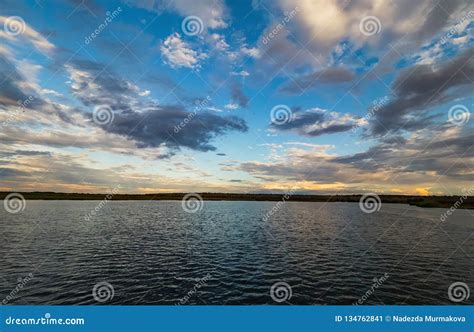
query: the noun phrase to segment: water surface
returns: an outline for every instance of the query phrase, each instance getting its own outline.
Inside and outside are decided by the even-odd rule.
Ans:
[[[27,201],[26,210],[16,215],[0,210],[1,251],[0,266],[0,302],[30,273],[34,275],[8,303],[13,304],[97,304],[91,292],[95,284],[108,281],[113,287],[114,295],[107,304],[276,304],[270,295],[271,285],[285,281],[291,288],[291,296],[285,304],[351,304],[361,299],[380,277],[389,276],[362,303],[370,304],[452,304],[447,293],[449,285],[460,280],[474,287],[473,210],[459,210],[442,223],[439,216],[447,209],[425,209],[406,205],[384,204],[379,212],[371,214],[362,213],[357,203],[287,202],[265,222],[263,217],[277,202],[205,202],[202,211],[191,214],[183,211],[180,201],[109,201],[89,221],[84,217],[98,205],[100,201]],[[465,303],[474,303],[473,294]]]

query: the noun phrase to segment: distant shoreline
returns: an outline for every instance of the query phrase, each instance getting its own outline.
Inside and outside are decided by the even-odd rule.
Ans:
[[[292,195],[288,194],[250,194],[228,193],[198,193],[203,200],[214,201],[282,201],[305,202],[358,202],[363,195],[306,195],[296,194]],[[16,192],[23,195],[26,200],[133,200],[182,200],[187,193],[167,193],[145,194],[118,194],[108,193],[100,194],[76,193],[37,192]],[[449,208],[456,204],[456,208],[470,209],[474,209],[474,196],[464,196],[460,195],[452,196],[422,196],[400,195],[379,195],[380,199],[382,203],[393,203],[414,205],[420,207],[443,208]],[[0,192],[0,199],[4,199],[10,192]]]

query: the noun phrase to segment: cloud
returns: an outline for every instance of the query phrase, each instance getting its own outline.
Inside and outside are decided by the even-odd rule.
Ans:
[[[407,139],[384,140],[366,151],[346,156],[337,157],[333,159],[334,162],[352,166],[362,170],[368,170],[391,171],[400,174],[418,173],[432,178],[433,183],[438,181],[437,177],[446,177],[454,180],[467,181],[473,175],[472,160],[474,153],[471,148],[474,135],[469,133],[464,133],[459,129],[447,124],[438,127],[423,130]]]
[[[68,68],[71,79],[71,88],[74,95],[87,106],[107,105],[114,113],[114,118],[112,122],[100,128],[106,131],[124,137],[135,142],[136,146],[140,148],[151,148],[168,147],[173,153],[183,147],[201,151],[212,151],[216,148],[210,143],[214,138],[233,130],[243,132],[248,130],[246,122],[239,118],[232,116],[219,116],[212,112],[202,110],[190,112],[179,106],[160,105],[154,102],[144,102],[139,98],[141,91],[139,87],[108,72],[101,70],[101,65],[94,63],[74,60]],[[91,114],[86,112],[86,117],[91,121]]]
[[[244,55],[253,58],[260,58],[261,54],[261,52],[258,48],[254,47],[249,47],[245,45],[241,47],[240,52]]]
[[[24,109],[35,109],[45,105],[45,101],[41,97],[37,95],[37,91],[35,91],[35,84],[32,84],[31,77],[25,77],[13,60],[4,55],[0,54],[0,72],[2,75],[2,79],[0,82],[0,106],[7,107],[13,106],[14,107],[20,107],[22,104]],[[29,101],[26,104],[25,101]]]
[[[249,99],[244,93],[240,84],[236,82],[234,82],[231,86],[231,95],[233,102],[244,108],[248,106]]]
[[[303,92],[306,90],[325,84],[333,84],[349,82],[355,79],[355,75],[352,71],[347,68],[341,67],[337,67],[333,68],[328,68],[317,71],[310,74],[305,75],[297,77],[292,80],[288,82],[280,88],[280,91],[286,92],[294,94]]]
[[[318,108],[314,108],[303,111],[297,109],[293,111],[291,120],[281,123],[274,122],[270,125],[271,129],[278,131],[293,131],[301,135],[316,137],[322,135],[348,131],[352,129],[353,127],[363,125],[365,124],[365,120],[348,113],[344,114],[329,111]]]
[[[334,192],[338,190],[344,193],[358,193],[370,191],[388,193],[394,189],[406,194],[417,194],[414,188],[431,188],[430,192],[459,192],[474,175],[472,167],[474,152],[471,148],[474,135],[470,133],[464,133],[457,128],[448,125],[435,129],[425,130],[408,138],[387,143],[381,142],[364,151],[346,155],[339,155],[328,153],[329,147],[309,147],[282,149],[270,162],[250,161],[222,165],[222,170],[233,171],[244,171],[261,181],[260,186],[286,189],[293,187],[318,192]]]
[[[2,157],[19,156],[39,156],[37,155],[45,156],[49,156],[51,153],[48,151],[40,151],[20,150],[16,150],[14,151],[8,152],[4,151],[0,152],[0,156]]]
[[[415,42],[419,45],[423,42],[434,36],[446,26],[450,24],[450,20],[460,14],[469,4],[469,0],[444,0],[433,2],[429,0],[411,1],[405,1],[402,5],[374,0],[336,1],[314,0],[278,0],[279,9],[287,12],[299,7],[298,14],[293,18],[296,25],[292,26],[293,30],[302,41],[310,41],[310,50],[325,53],[329,52],[341,39],[348,38],[358,44],[368,43],[375,44],[387,44],[403,36],[406,40]],[[359,26],[362,19],[369,15],[377,17],[381,23],[380,33],[369,38],[361,33]]]
[[[183,41],[179,33],[174,33],[166,38],[162,44],[160,50],[164,58],[165,62],[173,68],[185,67],[194,69],[195,68],[199,68],[199,62],[207,57],[207,55],[203,53],[199,53],[191,48],[190,45]]]
[[[8,34],[4,29],[0,30],[0,38],[6,39],[12,42],[19,43],[26,41],[30,43],[38,50],[46,54],[51,54],[55,50],[55,46],[51,43],[41,34],[30,26],[24,22],[16,20],[16,27],[19,27],[20,31],[23,30],[23,32],[18,34]],[[12,18],[4,16],[0,16],[0,26],[5,27],[12,22]]]
[[[190,191],[225,192],[230,190],[234,192],[243,185],[237,187],[229,183],[213,184],[208,181],[209,175],[193,167],[181,167],[173,165],[170,175],[164,175],[163,168],[150,171],[145,171],[134,163],[126,164],[120,164],[110,167],[98,163],[89,156],[64,153],[57,153],[49,155],[18,156],[13,160],[6,161],[5,167],[0,167],[0,175],[2,179],[0,186],[0,190],[31,191],[81,192],[98,193],[104,193],[120,185],[120,194],[129,193],[183,192]],[[179,169],[180,176],[176,176],[176,169]],[[187,172],[191,177],[181,175]]]
[[[213,113],[203,112],[196,114],[188,112],[178,107],[165,106],[138,112],[116,112],[113,122],[103,128],[109,132],[125,136],[135,141],[140,148],[147,147],[159,147],[164,145],[172,149],[177,149],[184,147],[200,151],[214,151],[216,148],[209,142],[214,138],[232,130],[243,132],[247,131],[248,128],[244,120],[233,116],[224,117],[218,116]],[[180,126],[184,127],[176,133],[175,128],[179,128]]]
[[[363,49],[379,60],[374,74],[381,75],[392,69],[395,62],[399,60],[400,55],[416,50],[434,37],[457,23],[473,5],[469,0],[443,0],[434,2],[430,0],[408,1],[398,4],[376,0],[329,1],[323,0],[262,0],[265,9],[270,11],[268,27],[262,32],[258,43],[261,56],[256,66],[264,78],[272,77],[277,74],[291,77],[296,74],[305,76],[323,69],[330,65],[332,52],[336,50],[341,41],[347,41],[355,50]],[[360,24],[366,16],[375,16],[380,22],[379,33],[369,36],[361,33]],[[296,10],[296,14],[286,21],[283,28],[275,35],[270,35],[288,14]]]
[[[230,47],[228,43],[225,40],[225,36],[221,34],[215,33],[213,33],[208,36],[208,43],[212,45],[212,47],[219,51],[220,52],[224,52],[228,51]]]
[[[236,76],[246,77],[250,76],[250,73],[244,70],[237,72],[231,72],[231,75]]]
[[[239,108],[239,105],[236,103],[229,103],[224,106],[227,109],[234,110]]]
[[[394,97],[389,103],[381,107],[374,115],[371,125],[370,131],[372,135],[383,135],[389,132],[393,133],[402,130],[414,130],[426,127],[436,117],[427,115],[431,108],[472,92],[473,82],[470,78],[474,76],[474,48],[470,48],[460,54],[455,58],[436,65],[418,64],[401,72],[392,84],[392,93]]]

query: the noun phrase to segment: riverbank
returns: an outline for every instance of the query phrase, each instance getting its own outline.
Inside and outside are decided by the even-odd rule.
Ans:
[[[305,195],[297,194],[293,195],[287,194],[254,194],[232,193],[198,193],[203,200],[218,201],[287,201],[310,202],[359,202],[363,195]],[[105,199],[112,200],[182,200],[186,193],[166,193],[144,194],[121,194],[105,193],[99,194],[77,193],[37,192],[19,192],[26,200],[101,200]],[[399,195],[379,195],[381,203],[393,203],[414,205],[419,207],[448,208],[455,205],[457,208],[474,209],[474,196],[421,196]],[[10,192],[0,192],[0,199],[4,199]]]

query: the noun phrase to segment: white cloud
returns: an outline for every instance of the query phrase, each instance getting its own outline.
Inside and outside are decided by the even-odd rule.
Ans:
[[[31,62],[26,60],[19,60],[15,61],[16,68],[21,74],[25,79],[24,81],[18,81],[18,86],[25,89],[30,89],[38,91],[41,90],[38,83],[38,73],[42,70],[42,66]]]
[[[259,58],[261,55],[261,53],[259,49],[255,47],[249,48],[247,46],[243,46],[240,51],[241,51],[241,53],[247,56],[254,58]]]
[[[215,112],[222,112],[222,110],[218,108],[214,107],[208,107],[207,110]]]
[[[250,76],[250,73],[244,70],[243,70],[239,72],[231,72],[231,75],[236,76],[240,76],[245,77]]]
[[[48,89],[43,89],[40,91],[44,94],[51,95],[58,97],[63,95],[62,94],[54,90]]]
[[[234,110],[239,108],[238,104],[234,103],[229,103],[224,106],[227,110],[228,109]]]
[[[466,43],[468,40],[469,42],[469,35],[464,35],[466,36],[455,38],[453,38],[452,42],[454,43],[452,44],[458,45],[462,45]]]
[[[174,33],[167,38],[161,45],[160,50],[167,64],[174,68],[182,67],[191,68],[199,68],[199,61],[206,58],[208,56],[202,52],[201,54],[191,48],[189,44],[182,40],[179,33]]]
[[[0,38],[3,38],[13,42],[22,42],[26,40],[33,44],[36,49],[49,55],[56,47],[51,43],[41,34],[27,24],[21,21],[15,22],[22,32],[17,34],[9,34],[3,29],[0,30]],[[11,22],[11,18],[4,16],[0,16],[0,26],[3,27]]]
[[[209,36],[210,37],[210,41],[215,49],[219,50],[224,52],[228,50],[230,46],[229,45],[225,40],[225,38],[223,35],[215,33],[214,33]]]

